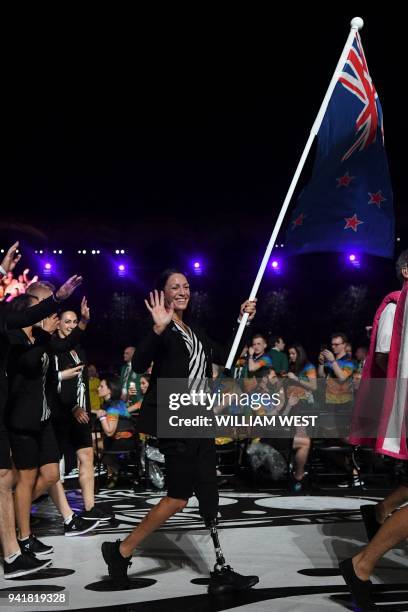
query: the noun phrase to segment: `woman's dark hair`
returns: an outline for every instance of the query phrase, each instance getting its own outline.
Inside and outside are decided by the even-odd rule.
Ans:
[[[145,373],[140,376],[140,380],[142,378],[146,379],[149,384],[150,384],[151,375],[147,373]]]
[[[121,399],[122,392],[122,388],[120,380],[120,377],[113,375],[108,375],[102,378],[105,380],[108,387],[111,393],[110,401],[117,401]]]
[[[174,274],[180,274],[184,275],[187,279],[188,281],[188,277],[185,272],[182,271],[177,268],[168,268],[162,272],[156,280],[155,287],[160,291],[164,290],[164,288],[170,276]]]
[[[308,359],[307,354],[304,348],[301,344],[293,344],[288,347],[288,352],[291,348],[295,350],[297,355],[294,363],[290,361],[289,369],[292,373],[299,374],[309,360]]]

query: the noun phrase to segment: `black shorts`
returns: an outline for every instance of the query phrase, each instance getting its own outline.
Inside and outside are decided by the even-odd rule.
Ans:
[[[11,469],[12,465],[10,456],[11,454],[8,433],[4,426],[0,424],[0,469],[3,470]]]
[[[61,456],[65,453],[64,449],[68,446],[71,446],[76,451],[85,448],[93,447],[91,423],[91,419],[88,423],[79,423],[72,414],[67,414],[65,417],[55,421],[53,421],[54,428],[60,451]]]
[[[44,465],[55,463],[59,463],[60,456],[57,442],[51,422],[48,420],[43,423],[39,432],[10,431],[9,434],[13,462],[18,470],[38,468]]]
[[[159,439],[159,448],[165,457],[167,493],[170,498],[187,500],[195,493],[199,503],[200,514],[205,518],[216,518],[218,513],[218,505],[219,499],[216,472],[216,452],[214,439]]]

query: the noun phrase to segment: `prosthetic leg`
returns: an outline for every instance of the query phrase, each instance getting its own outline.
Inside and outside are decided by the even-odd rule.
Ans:
[[[217,524],[217,519],[205,519],[205,523],[206,527],[210,530],[210,535],[212,539],[214,547],[216,558],[216,562],[214,566],[214,571],[220,571],[224,568],[227,567],[223,553],[220,544],[218,535]]]
[[[210,580],[208,588],[209,595],[220,595],[231,592],[249,589],[260,581],[258,576],[243,576],[234,571],[226,562],[219,541],[216,518],[204,518],[205,525],[210,530],[210,534],[213,542],[216,559],[214,569],[210,574]]]

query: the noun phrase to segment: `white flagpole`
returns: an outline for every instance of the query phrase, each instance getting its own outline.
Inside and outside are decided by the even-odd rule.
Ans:
[[[351,29],[344,48],[329,85],[326,93],[314,123],[311,129],[310,134],[292,180],[281,209],[254,283],[249,297],[250,301],[256,297],[258,290],[266,268],[273,248],[298,181],[302,170],[305,163],[314,139],[319,130],[336,84],[348,57],[351,48],[353,44],[356,33],[363,27],[364,23],[361,17],[354,17],[351,22]],[[230,352],[226,365],[226,369],[231,369],[234,357],[236,353],[246,325],[249,316],[246,312],[242,318],[233,343]]]

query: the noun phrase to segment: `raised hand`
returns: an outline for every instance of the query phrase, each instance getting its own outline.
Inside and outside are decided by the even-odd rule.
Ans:
[[[334,362],[335,360],[334,354],[330,351],[327,349],[326,349],[322,351],[322,354],[325,359],[326,360],[330,362]]]
[[[84,297],[83,296],[81,303],[81,318],[86,321],[89,322],[90,318],[90,309],[87,303],[87,299]]]
[[[1,264],[6,273],[13,271],[15,267],[21,258],[21,254],[16,254],[19,244],[18,240],[9,248]]]
[[[61,301],[66,300],[75,290],[82,282],[82,276],[74,275],[67,280],[58,290],[55,295],[58,300]]]
[[[154,292],[150,292],[150,303],[145,299],[145,304],[152,316],[154,323],[154,331],[159,334],[163,332],[172,320],[174,313],[174,306],[173,302],[169,307],[166,308],[163,291],[159,293],[156,289]]]

